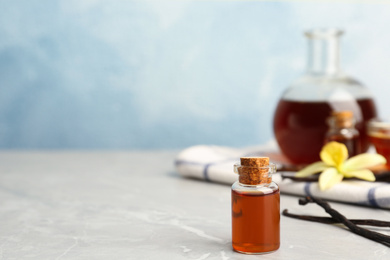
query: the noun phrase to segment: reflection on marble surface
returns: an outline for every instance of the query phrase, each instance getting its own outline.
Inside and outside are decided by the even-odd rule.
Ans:
[[[0,153],[0,259],[174,259],[247,259],[248,256],[233,252],[231,248],[230,186],[222,185],[181,178],[173,171],[174,152],[23,152],[9,151]],[[265,259],[314,259],[357,259],[388,259],[390,252],[388,248],[348,232],[337,226],[307,222],[281,217],[281,247],[277,252],[260,256]],[[332,203],[335,208],[352,218],[365,218],[390,219],[390,211]],[[281,209],[288,208],[291,212],[315,215],[325,215],[322,209],[314,205],[299,206],[296,197],[281,196]],[[389,235],[389,230],[377,229]]]

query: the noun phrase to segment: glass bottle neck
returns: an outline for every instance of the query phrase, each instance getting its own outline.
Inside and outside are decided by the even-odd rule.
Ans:
[[[336,30],[312,30],[314,31],[307,32],[306,35],[308,39],[309,50],[308,57],[308,73],[316,75],[333,75],[338,74],[340,70],[339,51],[339,37],[343,32]]]
[[[355,127],[355,122],[353,118],[340,118],[332,117],[328,119],[328,124],[330,129],[354,129]]]
[[[242,183],[238,181],[238,185],[243,186],[241,187],[254,188],[266,187],[270,186],[271,183],[263,183],[254,185]]]

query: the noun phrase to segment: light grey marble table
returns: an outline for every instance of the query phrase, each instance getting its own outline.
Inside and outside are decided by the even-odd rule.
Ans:
[[[314,223],[281,217],[281,247],[277,252],[259,256],[242,255],[231,250],[231,203],[229,186],[182,178],[175,172],[173,163],[176,153],[163,151],[135,152],[26,151],[2,151],[0,155],[0,259],[199,259],[328,259],[390,259],[390,249],[382,245],[363,238],[345,230],[339,226]],[[350,218],[373,218],[390,220],[390,211],[335,203],[331,205]],[[326,216],[325,212],[316,205],[299,206],[297,197],[281,195],[281,209],[287,208],[294,213]],[[390,236],[390,229],[374,228]]]

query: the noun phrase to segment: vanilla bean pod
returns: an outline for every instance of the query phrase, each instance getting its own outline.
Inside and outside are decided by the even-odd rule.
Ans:
[[[288,171],[286,172],[281,172],[281,175],[282,179],[290,179],[296,182],[318,182],[319,176],[318,174],[305,177],[296,177],[294,173]],[[387,169],[386,171],[375,171],[375,177],[376,177],[375,181],[378,182],[390,182],[390,173]],[[362,179],[354,178],[348,178],[351,180],[360,180]]]
[[[386,169],[386,171],[375,174],[376,180],[374,181],[383,182],[390,182],[390,171],[389,173]]]
[[[283,209],[282,215],[293,218],[315,222],[327,224],[338,224],[342,222],[330,217],[322,217],[306,215],[299,215],[291,213],[290,214],[286,208],[284,211]],[[371,219],[350,219],[348,220],[357,225],[375,226],[378,227],[390,227],[390,222]]]
[[[295,177],[294,175],[282,173],[281,175],[282,179],[290,179],[297,182],[317,182],[318,180],[318,176],[316,175],[314,175],[306,177]]]
[[[331,215],[331,217],[339,223],[343,224],[352,232],[358,235],[362,236],[366,238],[382,244],[390,248],[390,237],[377,232],[366,229],[358,226],[340,213],[334,209],[330,207],[330,206],[326,201],[308,196],[304,199],[300,199],[299,202],[300,205],[305,205],[309,203],[315,203],[322,207],[327,213]],[[301,218],[307,220],[309,219]]]
[[[350,221],[344,216],[337,211],[330,207],[330,206],[326,201],[308,196],[304,199],[300,199],[299,202],[300,205],[305,205],[309,203],[313,202],[319,205],[320,206],[329,214],[335,219],[339,221],[347,227],[348,227],[351,232],[383,244],[389,247],[390,247],[390,236],[383,235],[383,234],[360,227],[356,225]]]

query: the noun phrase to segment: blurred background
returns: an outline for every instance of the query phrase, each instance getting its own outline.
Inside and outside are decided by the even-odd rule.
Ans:
[[[390,93],[390,5],[378,1],[371,4],[346,1],[342,3],[331,2],[259,1],[181,1],[65,0],[61,1],[43,0],[0,0],[0,149],[179,149],[198,144],[210,144],[240,147],[261,144],[273,139],[272,122],[274,110],[283,91],[291,82],[305,72],[307,47],[303,31],[313,28],[334,27],[346,30],[341,42],[341,62],[343,70],[363,82],[374,95],[380,116],[390,115],[389,97]]]

